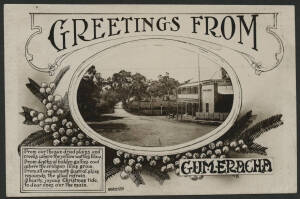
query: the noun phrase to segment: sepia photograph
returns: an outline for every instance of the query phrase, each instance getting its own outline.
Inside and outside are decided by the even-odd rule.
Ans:
[[[219,126],[227,117],[231,110],[234,96],[231,80],[224,68],[216,64],[201,54],[172,46],[148,44],[137,47],[122,47],[113,50],[92,63],[80,82],[77,95],[78,108],[83,118],[92,129],[101,135],[117,142],[134,146],[155,147],[171,146],[184,143],[207,134]],[[118,56],[118,60],[113,58]]]

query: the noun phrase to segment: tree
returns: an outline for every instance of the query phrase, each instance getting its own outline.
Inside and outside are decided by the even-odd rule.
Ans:
[[[114,73],[110,81],[111,87],[114,91],[118,93],[123,104],[126,105],[129,101],[131,97],[131,92],[132,78],[131,72],[128,72],[124,70],[119,71],[121,72],[115,73]]]
[[[96,73],[95,66],[91,66],[84,75],[79,85],[77,93],[77,100],[79,109],[82,115],[86,120],[95,116],[94,111],[95,110],[98,99],[100,96],[99,90],[96,85],[94,79]]]
[[[166,95],[170,96],[170,94],[172,94],[175,89],[179,86],[179,82],[173,78],[172,78],[168,75],[170,74],[166,72],[165,75],[159,75],[158,77],[158,81],[160,85],[160,89],[162,93],[162,95]]]
[[[179,82],[173,78],[169,77],[169,73],[165,73],[165,75],[159,75],[157,80],[147,80],[146,77],[139,73],[131,74],[133,73],[123,70],[119,71],[118,73],[114,73],[111,77],[105,78],[102,77],[101,74],[96,72],[95,66],[92,65],[87,71],[79,85],[78,94],[77,98],[79,107],[82,112],[90,117],[94,112],[97,116],[96,104],[98,103],[97,108],[101,107],[101,110],[109,110],[113,109],[114,105],[120,101],[122,101],[123,105],[126,107],[131,99],[136,100],[139,104],[142,99],[146,97],[150,97],[151,101],[150,105],[152,109],[152,104],[153,98],[158,97],[162,98],[166,95],[170,96],[175,89],[179,86]]]
[[[132,84],[130,90],[131,90],[130,92],[132,97],[135,97],[136,100],[140,101],[142,98],[147,96],[147,95],[146,91],[148,86],[147,83],[146,77],[142,75],[139,73],[134,73],[136,74],[132,75]]]
[[[162,87],[159,81],[153,80],[151,82],[151,79],[148,83],[148,85],[147,92],[150,97],[150,98],[161,97],[163,96],[163,90],[161,90],[161,86]]]
[[[94,76],[95,85],[98,87],[99,92],[101,92],[104,87],[108,85],[109,85],[107,80],[101,76],[101,73],[96,73]]]

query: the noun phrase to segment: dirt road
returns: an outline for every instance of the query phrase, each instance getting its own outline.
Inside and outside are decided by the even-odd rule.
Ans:
[[[164,116],[144,116],[136,115],[129,113],[122,108],[122,104],[119,103],[115,108],[115,112],[112,114],[105,114],[104,117],[110,118],[106,121],[98,122],[88,122],[89,125],[97,132],[103,136],[118,142],[136,146],[151,146],[155,147],[164,146],[169,146],[186,142],[206,134],[216,128],[216,126],[205,125],[192,123],[187,123],[181,122],[171,119],[169,119]]]

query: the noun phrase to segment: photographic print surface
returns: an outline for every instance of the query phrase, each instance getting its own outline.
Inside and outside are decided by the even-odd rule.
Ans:
[[[297,189],[296,126],[295,20],[294,6],[186,5],[5,5],[4,9],[6,153],[6,196],[17,197],[67,196],[184,195],[223,194],[295,193]]]
[[[233,90],[229,75],[223,68],[197,53],[177,46],[173,46],[170,42],[160,39],[141,40],[133,45],[128,45],[116,48],[94,60],[80,82],[77,93],[77,101],[80,113],[89,126],[100,135],[118,142],[136,146],[155,147],[161,147],[183,143],[204,135],[217,128],[229,115],[233,102]],[[113,57],[122,57],[116,61]]]

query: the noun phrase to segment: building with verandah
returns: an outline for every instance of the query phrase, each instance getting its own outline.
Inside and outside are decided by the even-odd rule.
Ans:
[[[234,96],[232,84],[230,78],[226,72],[222,67],[221,72],[221,78],[217,79],[211,79],[188,83],[180,85],[177,89],[177,114],[183,114],[193,116],[199,119],[212,120],[225,120],[231,110]]]

